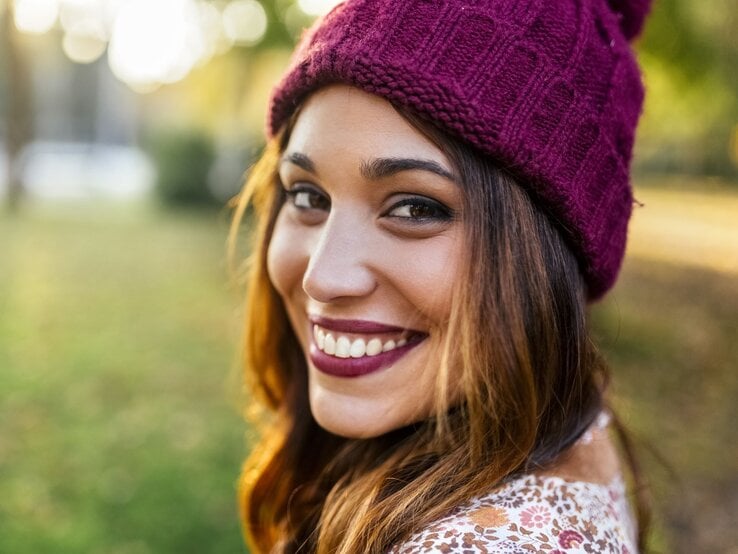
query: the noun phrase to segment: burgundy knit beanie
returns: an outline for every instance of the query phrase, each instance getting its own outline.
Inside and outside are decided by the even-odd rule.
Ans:
[[[268,130],[272,137],[313,90],[329,83],[347,83],[412,110],[484,152],[519,179],[534,200],[555,220],[577,255],[588,286],[588,299],[597,300],[614,284],[625,253],[627,225],[634,201],[628,177],[634,134],[644,95],[639,70],[628,41],[638,36],[651,0],[348,0],[322,19],[305,35],[294,56],[293,63],[274,92],[270,108]]]

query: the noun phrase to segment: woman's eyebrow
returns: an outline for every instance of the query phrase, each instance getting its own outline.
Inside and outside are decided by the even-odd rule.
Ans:
[[[311,173],[316,173],[315,166],[314,162],[306,155],[302,153],[298,152],[291,152],[293,153],[285,154],[281,159],[279,164],[288,162],[293,164]]]
[[[457,177],[437,162],[432,160],[411,158],[377,158],[361,163],[360,171],[363,177],[370,180],[378,180],[403,171],[420,170],[432,173],[457,183]],[[311,173],[316,173],[315,163],[305,154],[298,152],[294,152],[283,155],[280,163],[289,162]]]
[[[370,161],[363,162],[360,169],[362,175],[366,178],[372,180],[376,180],[393,175],[402,171],[419,170],[430,172],[454,182],[458,182],[456,176],[445,168],[439,163],[432,160],[409,158],[377,158]]]

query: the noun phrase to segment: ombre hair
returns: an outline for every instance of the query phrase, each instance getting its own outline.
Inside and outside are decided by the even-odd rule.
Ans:
[[[491,490],[515,474],[545,469],[589,427],[605,405],[609,370],[590,338],[587,326],[587,290],[576,258],[569,247],[565,233],[537,204],[533,195],[489,158],[404,109],[397,110],[447,155],[462,183],[464,202],[461,220],[465,230],[466,262],[459,270],[449,322],[448,338],[438,370],[434,410],[428,419],[371,439],[341,438],[322,429],[311,415],[308,396],[306,359],[288,320],[286,310],[266,271],[267,250],[277,215],[285,200],[277,174],[278,163],[297,115],[266,147],[237,199],[230,238],[232,252],[243,216],[251,206],[255,220],[252,251],[248,261],[243,366],[252,401],[263,405],[268,416],[260,422],[261,439],[244,465],[239,488],[240,508],[247,540],[255,552],[305,552],[334,553],[385,552],[463,503]],[[615,417],[616,429],[635,478],[641,547],[647,526],[648,511],[629,439]],[[452,387],[449,368],[452,358],[457,365]]]

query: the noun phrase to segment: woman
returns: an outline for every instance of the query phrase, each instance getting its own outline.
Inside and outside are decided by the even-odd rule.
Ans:
[[[607,369],[587,335],[586,306],[613,286],[621,263],[632,202],[628,166],[643,94],[638,69],[627,41],[639,32],[648,7],[643,0],[428,1],[348,0],[315,25],[296,52],[293,64],[275,91],[270,109],[269,143],[239,199],[233,232],[250,204],[259,221],[249,278],[245,338],[245,370],[257,397],[273,412],[262,440],[245,466],[240,487],[242,512],[249,542],[256,552],[636,552],[645,535],[646,509],[638,498],[639,526],[633,521],[617,452],[606,427],[614,418],[606,406]],[[634,476],[638,476],[624,432],[617,432]]]

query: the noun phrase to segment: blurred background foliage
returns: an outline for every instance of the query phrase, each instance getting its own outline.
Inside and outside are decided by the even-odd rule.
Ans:
[[[214,194],[207,188],[208,173],[214,162],[214,148],[211,137],[197,129],[165,128],[157,131],[143,142],[155,162],[156,177],[154,188],[163,202],[172,205],[199,205],[218,204]]]
[[[680,0],[657,0],[644,34],[637,47],[647,84],[647,100],[639,137],[636,168],[642,172],[673,172],[729,176],[734,179],[738,173],[738,48],[738,7],[734,0],[711,0],[699,2]]]
[[[238,376],[238,349],[242,291],[231,284],[225,266],[226,200],[238,191],[244,171],[260,150],[268,92],[288,62],[290,50],[302,29],[336,0],[0,0],[0,199],[4,204],[0,223],[0,552],[126,554],[244,552],[235,501],[236,479],[253,434],[241,420],[245,402]],[[644,35],[636,44],[648,93],[634,161],[637,200],[623,275],[615,290],[592,310],[593,329],[613,367],[615,403],[644,448],[644,463],[656,494],[656,527],[650,549],[658,553],[738,553],[738,430],[738,345],[738,40],[738,11],[734,0],[657,0]]]

